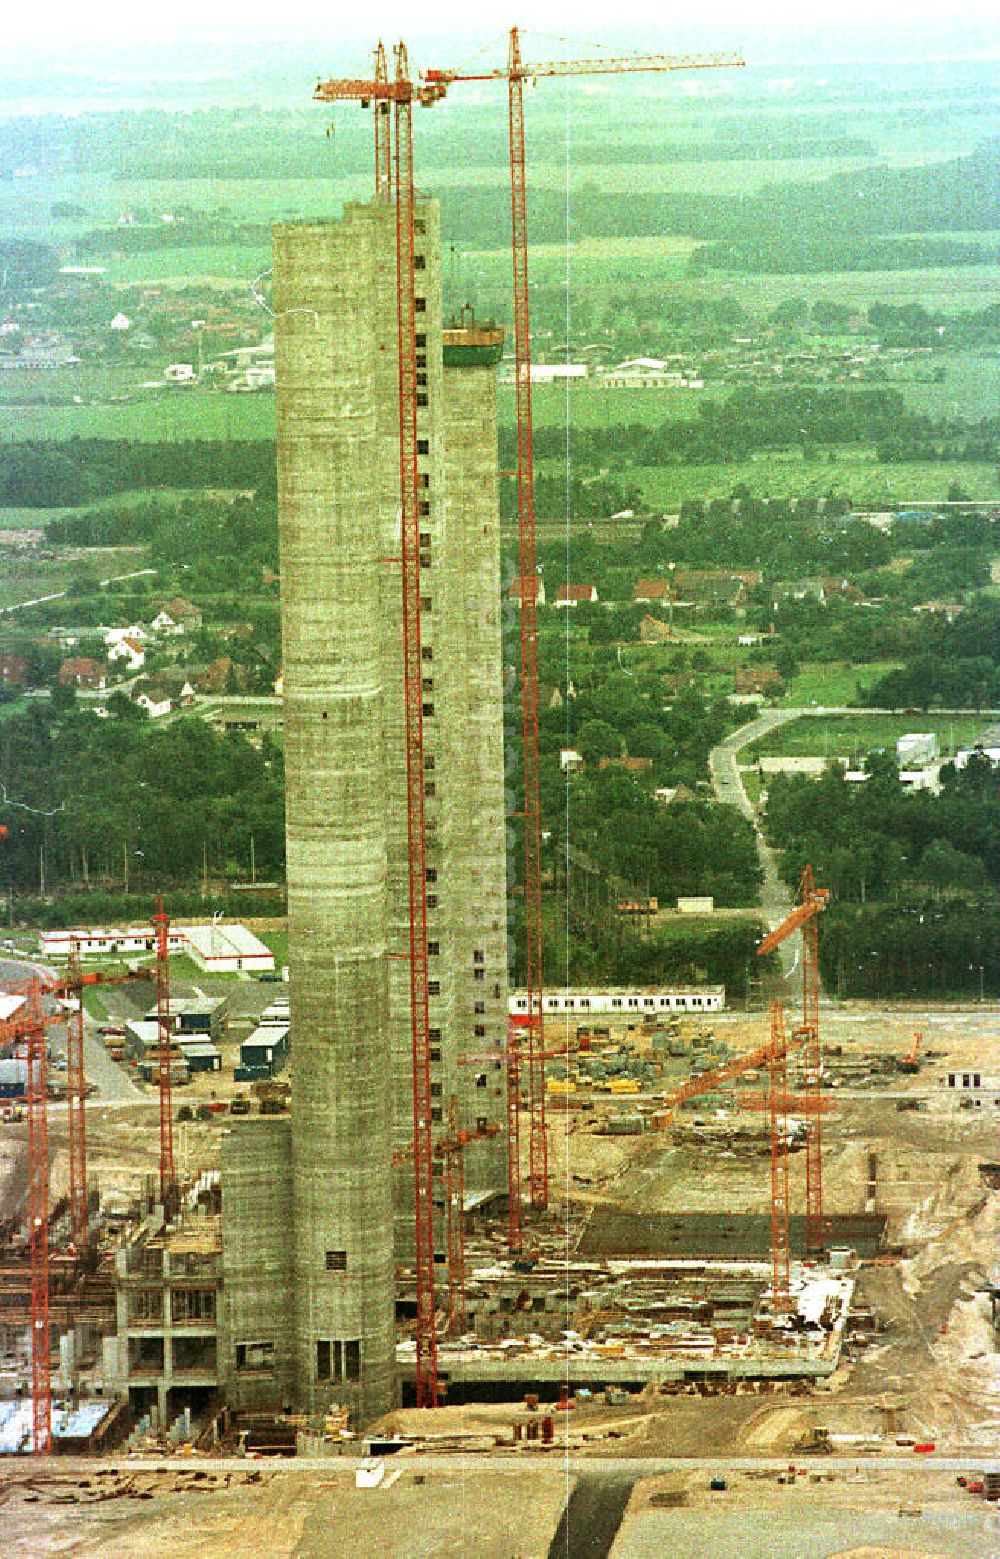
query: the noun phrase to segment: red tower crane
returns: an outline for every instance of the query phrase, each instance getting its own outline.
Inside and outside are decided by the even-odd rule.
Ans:
[[[82,1253],[86,1246],[88,1237],[87,1180],[84,1048],[84,1011],[82,997],[83,974],[80,968],[78,946],[73,942],[67,968],[67,983],[76,1000],[76,1007],[67,1011],[67,1086],[70,1217],[73,1243],[77,1251]]]
[[[32,1412],[32,1449],[37,1455],[51,1451],[51,1411],[49,1295],[49,1164],[47,1124],[47,1027],[65,1022],[65,1013],[44,1013],[42,1006],[42,984],[37,978],[22,987],[8,987],[8,992],[24,998],[12,1015],[0,1022],[0,1043],[15,1042],[24,1046],[26,1062],[26,1100],[28,1119],[28,1223],[31,1300]]]
[[[153,918],[156,940],[158,1050],[158,1077],[160,1144],[159,1175],[160,1199],[168,1218],[174,1210],[177,1188],[173,1146],[172,1078],[172,1030],[169,989],[169,923],[161,896],[157,902],[157,911]]]
[[[49,1316],[49,1231],[48,1202],[49,1168],[47,1125],[46,1028],[42,1012],[40,989],[36,983],[28,996],[29,1020],[26,1032],[27,1054],[28,1157],[29,1163],[28,1209],[31,1292],[32,1362],[32,1446],[35,1454],[47,1453],[51,1448],[51,1346]]]
[[[433,1157],[443,1161],[445,1185],[446,1239],[448,1258],[448,1301],[445,1333],[452,1331],[465,1314],[464,1201],[464,1152],[470,1142],[496,1137],[499,1131],[498,1124],[480,1120],[474,1129],[464,1129],[460,1127],[457,1096],[452,1096],[449,1104],[447,1134],[433,1145]],[[394,1166],[400,1165],[413,1156],[413,1142],[393,1151],[392,1160]]]
[[[436,1144],[435,1154],[443,1159],[445,1174],[445,1198],[447,1214],[448,1300],[445,1333],[449,1334],[464,1327],[466,1314],[465,1295],[464,1194],[464,1154],[468,1143],[497,1136],[499,1129],[497,1124],[479,1120],[474,1128],[462,1128],[459,1121],[457,1097],[452,1096],[449,1105],[447,1135]]]
[[[520,1129],[519,1125],[521,1052],[517,1028],[523,1025],[524,1019],[512,1016],[509,1021],[507,1050],[478,1053],[464,1053],[460,1058],[460,1064],[491,1063],[496,1064],[505,1063],[507,1071],[506,1108],[508,1179],[508,1249],[513,1256],[523,1251],[524,1231],[520,1171]],[[537,1051],[537,1059],[541,1067],[549,1059],[569,1060],[576,1053],[564,1048]]]
[[[807,865],[802,874],[800,885],[800,901],[781,924],[769,933],[757,947],[757,956],[765,956],[773,951],[798,929],[802,931],[802,954],[803,1018],[801,1032],[806,1042],[806,1091],[812,1102],[806,1114],[806,1243],[809,1254],[821,1252],[824,1242],[823,1197],[822,1190],[821,1061],[819,1014],[818,915],[828,906],[830,890],[816,888],[811,865]]]
[[[776,1002],[772,1008],[769,1038],[755,1048],[688,1079],[671,1092],[666,1102],[670,1108],[686,1100],[711,1092],[720,1085],[764,1066],[769,1070],[768,1104],[770,1121],[772,1292],[773,1307],[778,1314],[791,1309],[789,1293],[789,1225],[787,1095],[786,1059],[788,1051],[806,1043],[806,1032],[798,1030],[786,1038],[781,1004]]]
[[[153,971],[118,974],[95,971],[84,973],[80,966],[77,944],[73,943],[64,980],[44,987],[45,993],[75,1002],[67,1011],[67,1085],[70,1218],[73,1244],[78,1254],[82,1254],[88,1242],[88,1207],[84,1051],[85,1017],[82,996],[84,987],[126,983],[138,978],[150,978]]]
[[[421,75],[425,85],[441,96],[456,82],[506,81],[508,88],[513,270],[519,569],[523,770],[524,884],[527,1008],[524,1030],[529,1109],[529,1192],[532,1209],[544,1210],[549,1202],[545,1104],[541,882],[541,822],[539,772],[535,529],[525,133],[523,94],[525,82],[545,77],[731,67],[745,64],[740,55],[682,56],[648,55],[526,64],[522,59],[519,28],[510,31],[507,66],[475,72],[428,70]],[[516,1164],[516,1200],[520,1202],[519,1159]],[[510,1063],[512,1076],[519,1071],[519,1057]]]
[[[315,101],[353,100],[376,106],[376,193],[395,197],[400,473],[402,549],[403,667],[409,893],[409,945],[413,1102],[417,1315],[416,1406],[434,1406],[437,1402],[437,1350],[435,1324],[429,1014],[420,595],[420,497],[417,452],[418,423],[412,102],[419,94],[410,78],[406,47],[401,42],[394,47],[395,77],[388,81],[383,52],[376,52],[375,80],[328,80],[315,87]],[[388,116],[379,108],[393,106],[393,145],[391,190],[385,178],[388,159]]]
[[[787,1069],[786,1064],[787,1048],[781,1003],[776,1002],[772,1005],[769,1062],[771,1208],[772,1302],[775,1312],[787,1312],[791,1307],[789,1288],[789,1159],[786,1101]]]

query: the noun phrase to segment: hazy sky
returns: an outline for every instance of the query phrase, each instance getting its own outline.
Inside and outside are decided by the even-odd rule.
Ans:
[[[413,56],[420,57],[422,40],[453,36],[465,50],[527,19],[517,14],[516,0],[481,0],[472,7],[464,0],[427,0],[423,6],[391,0],[363,7],[324,0],[144,0],[27,0],[6,6],[3,33],[5,51],[62,59],[75,48],[105,53],[107,65],[136,46],[189,41],[324,40],[329,57],[361,60],[376,36],[407,38]],[[756,0],[712,0],[687,8],[637,0],[534,0],[524,8],[534,29],[602,43],[621,33],[652,49],[741,47],[756,58],[821,56],[831,50],[842,58],[869,51],[898,57],[997,52],[996,0],[853,0]]]

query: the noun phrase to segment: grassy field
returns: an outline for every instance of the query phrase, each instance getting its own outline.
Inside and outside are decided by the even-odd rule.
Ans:
[[[906,715],[864,715],[805,717],[776,729],[744,750],[740,759],[751,762],[762,756],[860,756],[879,747],[894,749],[898,737],[912,731],[933,732],[937,735],[942,752],[946,754],[980,739],[989,721],[987,716],[947,716],[919,713]]]
[[[882,676],[897,666],[897,662],[880,662],[848,666],[841,662],[804,664],[788,687],[781,702],[788,707],[800,707],[808,705],[849,705],[855,703],[858,684],[867,689]]]
[[[910,501],[944,501],[951,481],[958,481],[973,499],[994,500],[1000,491],[996,468],[988,463],[911,462],[889,465],[878,465],[873,451],[860,452],[853,447],[841,450],[836,461],[803,459],[798,451],[771,451],[745,462],[680,465],[655,468],[633,467],[627,476],[638,482],[653,510],[674,511],[684,499],[729,495],[738,483],[745,483],[754,497],[823,496],[832,488],[847,494],[856,506],[892,506]],[[536,470],[548,470],[556,464],[537,462]]]
[[[90,406],[4,407],[2,415],[8,439],[118,438],[143,441],[197,438],[231,440],[273,439],[275,428],[275,404],[273,396],[264,393],[247,395],[178,390],[166,391],[149,399],[123,404],[103,404]]]

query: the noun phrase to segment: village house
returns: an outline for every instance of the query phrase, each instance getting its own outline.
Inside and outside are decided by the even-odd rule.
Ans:
[[[104,667],[94,659],[87,657],[71,657],[64,660],[59,667],[58,680],[60,686],[72,686],[84,689],[103,690],[106,686],[106,675]]]
[[[558,589],[556,599],[554,603],[555,607],[575,607],[580,604],[592,604],[597,602],[598,598],[596,587],[588,584],[579,585],[567,584],[561,584]]]

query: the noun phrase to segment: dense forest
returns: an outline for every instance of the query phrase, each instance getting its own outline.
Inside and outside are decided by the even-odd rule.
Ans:
[[[102,720],[76,708],[72,690],[54,688],[52,698],[8,719],[0,728],[0,778],[7,801],[1,812],[10,833],[4,843],[3,874],[19,895],[37,893],[40,888],[96,886],[121,890],[127,874],[132,889],[191,885],[204,871],[224,877],[248,876],[252,837],[260,877],[284,876],[284,791],[282,751],[267,743],[257,751],[239,734],[221,734],[196,716],[165,726],[154,725],[120,694],[108,698],[109,718]]]
[[[898,781],[894,753],[873,753],[868,759],[869,780],[850,784],[834,765],[818,781],[796,776],[774,776],[769,789],[766,831],[781,850],[783,876],[793,887],[802,861],[811,861],[819,883],[831,890],[834,902],[824,918],[821,942],[824,978],[842,994],[878,996],[911,992],[962,993],[970,988],[970,971],[984,970],[983,979],[991,991],[1000,988],[997,934],[1000,923],[1000,768],[984,757],[973,757],[962,771],[947,763],[942,770],[942,793],[906,794]]]
[[[922,627],[918,638],[908,651],[903,667],[888,671],[868,689],[863,699],[874,707],[912,707],[924,710],[937,706],[984,708],[1000,705],[1000,602],[981,600],[950,621],[944,616]]]

